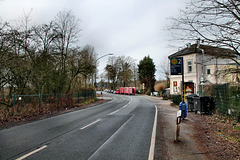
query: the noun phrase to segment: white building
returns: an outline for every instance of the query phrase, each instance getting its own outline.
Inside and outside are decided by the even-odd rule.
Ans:
[[[197,94],[199,93],[199,87],[201,76],[203,80],[201,84],[217,84],[237,81],[237,74],[225,74],[225,70],[229,68],[234,68],[238,67],[235,62],[227,58],[222,58],[230,55],[232,56],[233,51],[229,49],[225,49],[206,45],[201,45],[197,49],[197,44],[193,44],[173,54],[168,57],[169,59],[179,57],[183,57],[184,67],[184,82],[191,84],[193,89],[192,93]],[[170,75],[170,94],[181,94],[181,90],[182,76],[180,75]],[[190,93],[192,91],[188,88]],[[203,68],[205,69],[203,73]],[[204,63],[204,67],[203,66]]]

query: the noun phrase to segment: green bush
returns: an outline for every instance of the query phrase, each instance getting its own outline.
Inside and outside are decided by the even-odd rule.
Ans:
[[[179,104],[181,101],[181,95],[171,95],[170,98],[171,96],[171,100],[174,104],[179,105]]]
[[[151,93],[151,90],[149,88],[145,93],[145,95],[149,95],[150,97]]]

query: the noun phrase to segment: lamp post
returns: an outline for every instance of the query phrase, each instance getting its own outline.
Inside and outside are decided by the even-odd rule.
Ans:
[[[205,81],[204,74],[205,76],[205,60],[204,49],[199,48],[200,46],[200,37],[197,41],[197,49],[199,49],[202,53],[202,66],[203,64],[202,69],[202,74],[200,78],[200,83],[202,86],[201,88],[202,92],[202,96],[203,94],[203,84]]]
[[[97,61],[102,58],[104,57],[113,55],[113,53],[108,53],[110,54],[106,54],[96,59],[95,64],[96,67],[97,65]],[[97,69],[97,66],[95,69],[95,93],[97,90],[97,81],[96,83],[97,71],[96,73]]]

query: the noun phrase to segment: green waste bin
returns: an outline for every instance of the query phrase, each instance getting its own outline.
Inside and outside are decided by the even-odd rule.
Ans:
[[[194,111],[194,99],[195,97],[199,97],[199,96],[195,94],[190,94],[192,95],[188,95],[187,98],[186,96],[187,100],[188,111]]]
[[[196,113],[200,112],[200,114],[212,114],[215,110],[215,106],[214,99],[212,97],[206,96],[203,96],[199,97],[195,97],[193,98],[194,106],[194,112]]]

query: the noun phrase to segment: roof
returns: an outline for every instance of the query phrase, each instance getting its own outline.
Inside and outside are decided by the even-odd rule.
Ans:
[[[234,56],[234,52],[230,49],[222,48],[206,45],[200,45],[199,49],[197,49],[197,44],[194,44],[189,47],[183,49],[175,53],[168,56],[169,59],[175,57],[180,57],[186,55],[198,53],[202,53],[200,49],[203,49],[205,54],[211,55],[213,56],[225,58]]]

